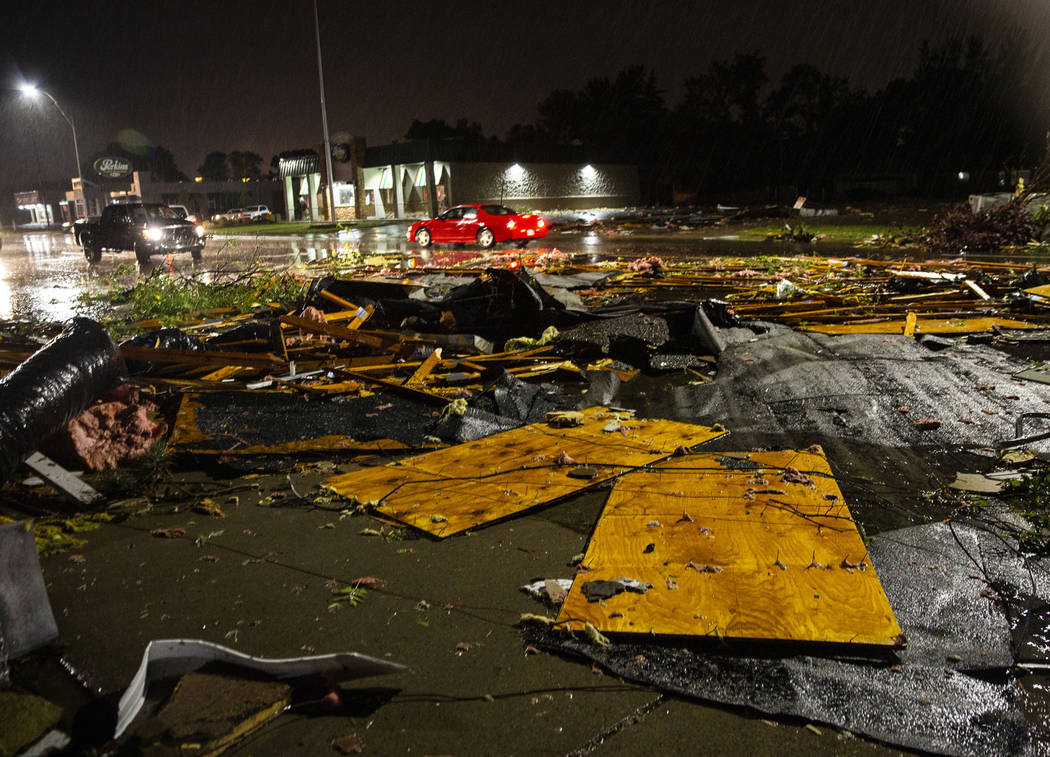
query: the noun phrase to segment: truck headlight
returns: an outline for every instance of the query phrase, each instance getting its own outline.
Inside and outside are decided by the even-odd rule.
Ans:
[[[203,225],[198,225],[195,227],[195,231],[198,237],[202,237],[205,233],[205,229]]]
[[[161,240],[163,236],[163,232],[161,229],[152,227],[144,230],[143,235],[148,239],[152,241],[156,242]]]

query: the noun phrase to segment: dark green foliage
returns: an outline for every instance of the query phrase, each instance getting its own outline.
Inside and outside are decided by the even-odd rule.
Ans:
[[[1019,536],[1022,547],[1030,551],[1044,553],[1050,550],[1050,471],[1041,470],[1018,481],[1011,482],[1007,490],[1011,495],[1011,506],[1023,515],[1031,523],[1032,528],[1021,532]]]
[[[640,66],[620,71],[616,76],[591,79],[580,90],[556,89],[540,102],[535,123],[514,125],[505,138],[510,147],[535,154],[555,146],[573,146],[588,161],[636,164],[639,168],[643,202],[665,202],[675,193],[725,201],[737,197],[746,202],[769,200],[792,202],[796,193],[818,199],[833,193],[840,176],[876,176],[893,186],[927,196],[958,196],[959,192],[1000,190],[998,176],[1036,164],[1042,135],[1012,83],[1030,62],[1014,47],[992,52],[979,38],[944,38],[939,44],[923,44],[915,71],[909,77],[896,79],[874,94],[851,89],[848,80],[825,73],[808,64],[795,65],[776,82],[768,81],[765,58],[753,52],[711,62],[705,70],[685,78],[682,102],[668,105],[653,73]],[[966,186],[960,185],[959,173],[974,177]]]
[[[220,152],[211,152],[206,155],[204,161],[198,168],[198,172],[205,180],[214,181],[224,181],[230,179],[230,171],[226,153]]]

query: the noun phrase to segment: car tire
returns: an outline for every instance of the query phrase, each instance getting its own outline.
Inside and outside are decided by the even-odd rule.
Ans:
[[[202,256],[203,246],[199,246],[191,248],[191,258],[193,262],[201,262]]]
[[[89,236],[84,239],[83,248],[86,260],[90,263],[98,263],[101,259],[101,246],[94,243],[90,236]]]
[[[415,240],[420,247],[429,247],[432,241],[432,236],[428,229],[422,228],[415,233]]]
[[[482,249],[490,249],[495,243],[495,237],[491,229],[484,227],[477,232],[477,243]]]
[[[136,258],[140,264],[145,264],[149,263],[150,257],[150,252],[149,248],[141,244],[135,244],[135,252]]]

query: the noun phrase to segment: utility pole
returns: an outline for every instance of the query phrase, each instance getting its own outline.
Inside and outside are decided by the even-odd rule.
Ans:
[[[325,93],[319,27],[317,5],[317,0],[313,0],[313,8],[315,27],[315,34],[317,50],[317,57],[324,144],[324,161],[327,171],[327,186],[329,222],[335,223],[334,196],[334,183],[333,178],[331,148],[329,137],[325,97]]]

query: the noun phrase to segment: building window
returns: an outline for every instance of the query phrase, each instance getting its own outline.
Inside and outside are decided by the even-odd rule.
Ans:
[[[342,182],[335,182],[333,186],[335,191],[335,206],[352,206],[355,204],[355,189],[353,184]]]

